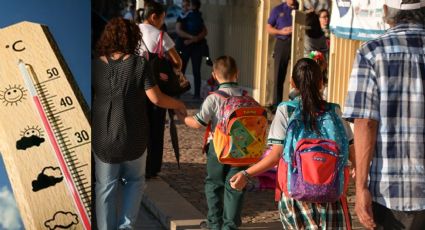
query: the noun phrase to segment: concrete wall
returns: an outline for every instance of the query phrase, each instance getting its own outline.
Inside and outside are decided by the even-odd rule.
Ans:
[[[259,0],[203,0],[201,9],[208,31],[207,40],[210,48],[210,52],[212,59],[224,55],[230,55],[236,59],[240,71],[239,84],[249,89],[254,89],[254,68],[255,58],[257,54],[256,49],[257,17],[259,9]],[[203,62],[202,71],[202,79],[208,79],[211,74],[211,68],[207,66]]]
[[[240,71],[239,84],[244,87],[263,105],[268,104],[272,97],[271,93],[274,86],[273,75],[273,60],[271,57],[274,45],[274,38],[267,35],[265,27],[271,8],[282,2],[279,0],[201,0],[202,5],[201,10],[208,30],[208,34],[207,38],[210,49],[211,56],[213,59],[221,55],[231,55],[236,59]],[[211,72],[211,68],[207,66],[203,62],[201,71],[203,80],[209,79]],[[188,74],[190,75],[190,69],[188,69]]]

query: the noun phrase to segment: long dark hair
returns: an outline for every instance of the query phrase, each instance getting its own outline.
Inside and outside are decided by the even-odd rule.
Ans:
[[[303,58],[298,60],[294,67],[292,79],[296,87],[299,91],[301,95],[302,107],[302,116],[303,122],[307,128],[312,129],[310,130],[318,131],[317,129],[316,120],[318,116],[318,112],[324,108],[325,101],[322,97],[319,86],[323,84],[322,80],[323,76],[319,65],[313,60],[308,58]]]
[[[145,7],[142,18],[144,19],[142,20],[147,20],[151,15],[155,14],[159,16],[165,12],[165,9],[163,5],[157,2],[152,1],[148,1]]]
[[[102,34],[96,45],[96,51],[98,56],[108,56],[115,52],[121,52],[125,54],[133,54],[138,55],[140,46],[139,42],[141,39],[141,33],[139,27],[135,23],[120,17],[117,18],[114,18],[108,21]]]
[[[306,32],[307,36],[311,38],[319,38],[323,36],[324,34],[324,32],[322,31],[319,19],[319,17],[315,12],[311,12],[306,15],[306,25],[310,27],[306,30]]]
[[[201,6],[201,4],[200,0],[192,0],[190,1],[192,6],[194,6],[196,11],[200,11],[199,10]]]

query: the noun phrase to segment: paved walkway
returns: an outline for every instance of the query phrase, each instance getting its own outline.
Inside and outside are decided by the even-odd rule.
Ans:
[[[165,230],[164,226],[161,223],[154,214],[152,214],[148,208],[146,206],[142,205],[140,211],[139,209],[139,213],[135,228],[135,229],[146,230],[152,229],[153,230]]]
[[[158,179],[148,181],[148,187],[147,196],[144,202],[150,203],[151,209],[162,209],[163,214],[165,211],[162,222],[166,228],[177,229],[197,229],[195,226],[199,223],[199,219],[204,219],[207,212],[207,207],[204,192],[204,179],[206,175],[205,165],[206,159],[205,155],[201,154],[201,148],[205,129],[191,129],[178,122],[177,125],[180,148],[180,169],[178,169],[177,164],[171,144],[168,127],[166,127],[165,133],[163,167]],[[247,193],[242,213],[243,229],[281,229],[276,203],[274,201],[274,191],[270,190],[264,191],[255,191]],[[201,101],[193,101],[188,94],[187,96],[183,96],[183,100],[187,103],[189,113],[193,114],[197,112],[200,106]],[[166,211],[174,204],[166,204],[174,201],[178,199],[182,199],[186,208],[179,208],[175,213]],[[193,221],[185,227],[179,228],[173,225],[172,220],[189,220],[194,218],[198,221]],[[349,202],[351,213],[353,213],[354,198],[352,183],[349,192]],[[353,229],[362,229],[355,215],[353,215]],[[177,195],[165,195],[167,190],[173,190]],[[156,205],[157,202],[165,204]],[[156,198],[150,199],[152,196],[156,196]],[[181,217],[174,217],[179,214]],[[162,218],[159,213],[159,219]],[[169,196],[175,196],[175,198]]]

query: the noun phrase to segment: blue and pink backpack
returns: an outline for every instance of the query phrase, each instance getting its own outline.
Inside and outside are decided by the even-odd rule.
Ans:
[[[345,129],[341,119],[335,111],[338,106],[337,104],[327,103],[324,109],[320,113],[317,120],[317,127],[319,133],[305,127],[302,118],[301,104],[299,100],[293,101],[284,102],[279,106],[287,106],[290,117],[288,121],[288,125],[283,153],[278,166],[276,193],[275,197],[277,201],[281,199],[282,192],[287,196],[297,200],[316,203],[333,202],[337,201],[346,193],[349,177],[349,169],[347,165],[349,150],[349,144]]]

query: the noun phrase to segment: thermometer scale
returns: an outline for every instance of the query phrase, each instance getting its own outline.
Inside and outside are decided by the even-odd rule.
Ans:
[[[23,22],[0,30],[0,112],[2,116],[0,123],[0,149],[22,218],[26,229],[91,229],[91,167],[90,152],[91,132],[87,114],[88,110],[75,82],[56,46],[51,35],[46,27],[35,23]]]

